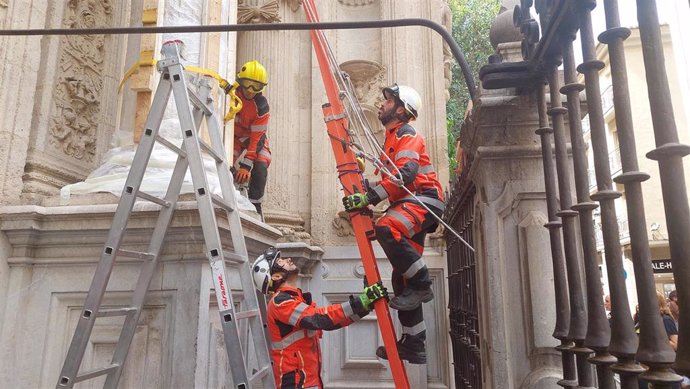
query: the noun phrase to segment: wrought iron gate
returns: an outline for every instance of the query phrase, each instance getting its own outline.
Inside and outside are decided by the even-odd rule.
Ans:
[[[452,234],[446,233],[449,290],[450,331],[454,364],[454,373],[456,388],[463,389],[478,389],[482,388],[479,325],[476,278],[475,255]],[[464,174],[456,181],[448,201],[447,214],[447,223],[460,234],[470,245],[474,246],[473,237],[474,203],[475,185]]]

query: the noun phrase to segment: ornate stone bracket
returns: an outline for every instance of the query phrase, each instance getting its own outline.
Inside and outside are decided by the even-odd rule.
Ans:
[[[354,233],[351,222],[348,212],[343,210],[338,212],[335,216],[332,222],[332,226],[336,231],[336,235],[340,237],[354,236]],[[375,221],[383,215],[383,210],[388,206],[388,202],[383,202],[374,208],[374,213],[373,217]]]
[[[386,72],[386,68],[375,62],[367,60],[352,60],[344,62],[340,65],[341,70],[348,74],[355,89],[357,97],[361,103],[372,106],[377,106],[383,99],[380,91],[383,86],[384,79]]]

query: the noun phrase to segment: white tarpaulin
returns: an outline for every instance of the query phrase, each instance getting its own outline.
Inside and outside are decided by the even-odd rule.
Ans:
[[[136,145],[113,148],[105,155],[103,164],[94,170],[84,181],[68,185],[61,189],[61,204],[68,205],[71,194],[83,194],[99,192],[108,192],[118,196],[122,193],[136,150]],[[154,147],[140,189],[142,191],[161,198],[165,195],[178,155],[166,147],[157,143]],[[178,119],[164,119],[158,134],[179,147],[182,143],[181,133]],[[221,195],[221,191],[214,159],[204,155],[204,164],[209,185],[209,189],[213,194]],[[255,208],[248,199],[242,196],[236,191],[239,209],[247,211],[255,211]],[[194,193],[191,174],[188,170],[180,193]]]

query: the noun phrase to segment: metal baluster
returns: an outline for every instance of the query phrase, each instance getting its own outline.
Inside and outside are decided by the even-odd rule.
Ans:
[[[675,363],[676,370],[685,375],[690,375],[690,281],[690,217],[682,157],[690,153],[690,147],[679,143],[678,132],[676,127],[668,81],[664,64],[664,57],[660,34],[659,21],[655,2],[651,0],[637,0],[637,11],[653,126],[655,135],[656,149],[648,153],[647,158],[658,160],[664,206],[669,235],[669,243],[674,277],[678,296],[680,312],[678,348]]]
[[[551,115],[554,138],[555,154],[560,202],[560,210],[555,214],[561,217],[569,293],[570,313],[570,322],[568,339],[574,342],[575,346],[570,351],[576,354],[577,366],[577,378],[578,388],[594,388],[592,366],[586,361],[592,350],[582,347],[585,338],[587,326],[587,315],[582,286],[580,260],[576,245],[575,224],[578,213],[571,209],[572,203],[572,196],[570,184],[570,173],[564,121],[563,117],[568,111],[563,107],[561,102],[559,72],[558,67],[561,62],[561,58],[552,58],[548,66],[547,74],[551,104],[547,114]]]
[[[584,346],[593,350],[595,354],[589,360],[597,367],[597,380],[600,389],[615,389],[615,384],[610,367],[617,360],[607,351],[611,336],[611,332],[604,307],[596,247],[596,239],[594,230],[592,212],[599,206],[589,198],[589,189],[588,164],[582,130],[579,93],[586,87],[577,81],[573,48],[574,34],[563,40],[562,47],[565,86],[561,87],[561,93],[567,95],[570,134],[574,168],[575,183],[578,203],[570,208],[578,211],[582,242],[584,261],[585,276],[587,288],[587,303],[588,323]]]
[[[554,277],[554,282],[556,309],[556,323],[553,336],[562,343],[555,348],[561,352],[563,370],[563,378],[558,384],[564,387],[573,387],[577,386],[576,368],[574,355],[571,350],[574,344],[568,338],[569,330],[570,307],[569,303],[563,252],[563,244],[560,231],[561,224],[556,215],[558,205],[556,195],[556,187],[552,147],[550,134],[554,131],[549,125],[545,95],[545,86],[541,81],[536,89],[536,96],[539,115],[539,129],[535,132],[540,136],[544,171],[547,212],[549,221],[545,226],[549,231]]]
[[[606,131],[603,115],[598,72],[604,67],[604,63],[597,60],[596,56],[591,19],[591,11],[596,5],[596,0],[580,0],[578,12],[583,58],[583,63],[577,68],[585,77],[586,92],[589,111],[593,152],[597,185],[597,192],[590,197],[600,204],[605,256],[611,296],[612,316],[611,341],[609,347],[609,352],[618,358],[618,362],[610,367],[621,376],[621,389],[638,389],[637,375],[645,370],[634,360],[638,344],[629,308],[620,243],[619,230],[614,201],[621,193],[613,189],[607,146]]]
[[[681,381],[681,377],[669,370],[676,356],[670,345],[660,316],[651,261],[641,183],[649,178],[648,174],[639,171],[626,69],[626,61],[623,42],[630,34],[630,29],[621,27],[617,0],[604,0],[607,30],[598,37],[602,43],[608,44],[616,119],[623,174],[615,178],[615,182],[623,184],[625,188],[631,249],[639,307],[640,344],[637,353],[637,361],[649,366],[649,370],[640,376],[654,385],[654,388],[671,388],[670,384]]]

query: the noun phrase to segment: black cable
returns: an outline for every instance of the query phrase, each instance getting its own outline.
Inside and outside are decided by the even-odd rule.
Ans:
[[[0,36],[75,35],[113,35],[136,34],[187,33],[227,32],[260,31],[303,30],[359,29],[401,27],[408,26],[420,26],[429,28],[439,33],[449,47],[453,55],[461,68],[470,95],[473,101],[476,96],[476,86],[468,64],[462,51],[449,32],[441,25],[428,19],[418,18],[407,18],[403,19],[380,20],[372,21],[300,23],[273,23],[239,24],[197,26],[167,26],[145,27],[126,27],[75,29],[60,28],[52,29],[0,29]]]

